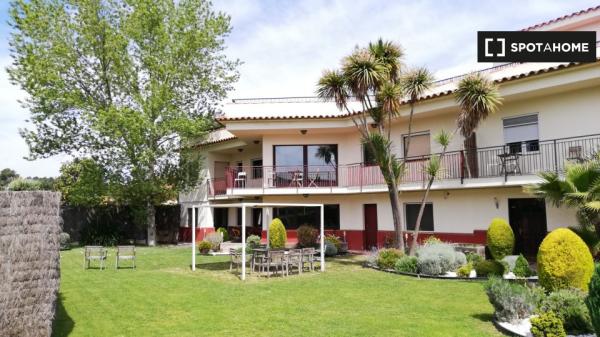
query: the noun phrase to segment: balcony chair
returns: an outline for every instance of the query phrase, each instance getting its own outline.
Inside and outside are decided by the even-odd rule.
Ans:
[[[303,172],[292,172],[292,178],[290,182],[290,186],[302,187],[304,179]]]
[[[127,246],[117,246],[116,257],[116,269],[119,269],[119,261],[124,260],[128,260],[132,261],[132,268],[136,270],[136,253],[135,246],[129,245]]]
[[[84,262],[83,266],[84,270],[90,268],[91,261],[95,260],[99,262],[99,269],[104,270],[107,257],[107,249],[102,246],[85,246],[84,251],[84,258],[83,262]]]
[[[234,180],[234,188],[237,187],[245,188],[246,184],[247,177],[247,173],[242,171],[241,172],[237,172],[237,175],[235,179]]]
[[[580,163],[584,161],[582,154],[582,146],[570,146],[568,149],[568,156],[567,160],[570,161],[577,162],[575,163]]]
[[[317,168],[312,178],[309,177],[309,182],[308,187],[318,187],[317,181],[318,183],[320,180],[320,170],[321,169]]]

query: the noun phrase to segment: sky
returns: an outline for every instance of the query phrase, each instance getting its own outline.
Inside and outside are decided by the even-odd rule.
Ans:
[[[403,47],[405,54],[404,62],[408,67],[419,66],[428,67],[438,80],[491,65],[476,63],[476,34],[478,30],[517,30],[576,11],[599,5],[598,0],[532,0],[437,1],[315,0],[213,0],[214,8],[230,14],[233,30],[226,40],[228,57],[244,62],[239,69],[241,76],[229,98],[314,96],[315,84],[324,69],[337,68],[342,57],[350,53],[356,45],[361,46],[380,38],[397,42]],[[29,150],[17,130],[28,127],[29,112],[21,107],[19,101],[27,96],[20,89],[10,84],[5,69],[11,62],[9,44],[10,28],[7,23],[8,0],[0,0],[0,169],[7,167],[14,169],[22,176],[58,176],[61,163],[69,159],[63,156],[33,161],[25,160]]]

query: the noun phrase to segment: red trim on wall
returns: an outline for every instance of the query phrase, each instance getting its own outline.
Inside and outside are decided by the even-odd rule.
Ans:
[[[190,227],[179,227],[179,242],[191,242],[192,240],[192,228]],[[206,227],[204,228],[196,228],[196,242],[199,242],[203,240],[205,236],[215,231],[215,229],[211,227]]]
[[[418,241],[421,243],[430,236],[434,236],[445,242],[457,243],[486,244],[486,230],[476,230],[471,233],[457,233],[433,232],[420,233]],[[364,250],[364,230],[325,230],[325,235],[333,234],[345,240],[348,244],[348,250]],[[383,248],[387,237],[393,238],[395,234],[394,231],[378,231],[377,239],[378,247]],[[191,227],[180,227],[179,236],[181,242],[191,242]],[[209,233],[214,232],[214,228],[196,228],[196,241],[199,242]],[[291,244],[297,244],[297,230],[286,230],[287,236],[287,242]],[[264,245],[267,240],[267,231],[263,230],[261,236],[261,241]],[[405,232],[405,238],[409,243],[412,239],[412,234],[409,232]]]

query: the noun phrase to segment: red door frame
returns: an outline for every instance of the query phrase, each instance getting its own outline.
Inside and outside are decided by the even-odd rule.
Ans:
[[[364,222],[364,250],[370,250],[373,246],[378,248],[377,236],[378,232],[377,213],[377,204],[363,204]]]

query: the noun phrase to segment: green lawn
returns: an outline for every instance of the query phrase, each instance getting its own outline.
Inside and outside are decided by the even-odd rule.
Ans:
[[[328,260],[328,271],[268,279],[251,277],[245,283],[229,272],[227,258],[199,256],[197,272],[190,271],[190,248],[139,248],[138,253],[138,270],[114,270],[114,253],[111,249],[108,270],[82,270],[82,249],[61,252],[61,276],[60,301],[53,336],[500,336],[491,322],[492,307],[488,303],[480,283],[417,279],[362,268],[359,256]]]

